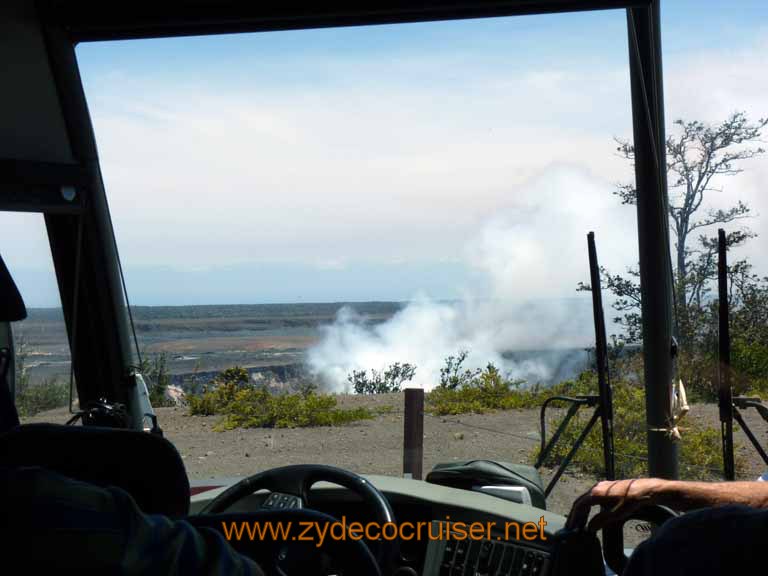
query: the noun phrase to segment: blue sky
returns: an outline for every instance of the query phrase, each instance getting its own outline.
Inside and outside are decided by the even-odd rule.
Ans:
[[[458,51],[456,44],[486,51],[489,62],[509,60],[510,53],[491,53],[494,49],[527,48],[537,42],[536,50],[516,64],[523,66],[552,57],[578,58],[604,51],[608,42],[626,35],[624,11],[609,10],[556,15],[466,20],[442,22],[264,33],[122,42],[85,44],[79,47],[82,68],[97,73],[119,66],[143,73],[152,72],[163,76],[201,65],[214,66],[206,69],[206,76],[229,68],[227,63],[237,51],[244,51],[253,63],[264,57],[280,61],[347,54],[351,46],[358,55],[413,56],[413,51]],[[712,47],[713,40],[723,46],[743,43],[746,33],[765,27],[768,16],[768,5],[758,0],[740,0],[736,3],[719,0],[666,0],[661,3],[664,51],[671,53]],[[564,49],[557,39],[561,36],[580,38],[581,47]],[[624,52],[613,53],[622,61],[626,60]],[[168,70],[168,61],[173,61],[174,69]],[[162,50],[163,59],[157,58],[158,50]]]
[[[408,299],[417,294],[456,299],[468,293],[510,299],[572,297],[575,284],[586,276],[584,234],[595,229],[602,261],[617,271],[636,262],[636,232],[632,210],[619,206],[610,193],[615,183],[632,178],[631,168],[614,154],[613,136],[631,137],[625,15],[622,10],[592,13],[80,45],[78,54],[132,303],[149,304]],[[768,8],[764,3],[666,0],[662,5],[667,122],[681,116],[715,122],[737,108],[763,116],[768,84],[763,77],[768,38]],[[40,217],[3,214],[3,251],[31,305],[53,305],[57,299]],[[727,192],[712,199],[712,206],[728,205],[738,198],[750,202],[760,215],[768,211],[761,186],[768,180],[768,160],[750,162],[744,175],[722,182]],[[744,252],[767,274],[768,262],[756,242]],[[6,243],[5,234],[28,237],[27,243]],[[759,232],[767,228],[759,215],[749,224]]]

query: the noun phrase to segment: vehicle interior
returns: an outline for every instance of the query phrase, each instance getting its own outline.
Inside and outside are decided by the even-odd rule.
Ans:
[[[658,0],[521,0],[330,2],[318,4],[199,0],[93,2],[84,0],[6,0],[0,8],[0,58],[3,81],[0,93],[0,210],[43,214],[61,299],[81,412],[71,425],[21,424],[13,406],[13,341],[9,325],[26,317],[25,302],[4,262],[0,258],[0,365],[3,383],[0,387],[0,462],[5,466],[41,466],[81,481],[124,488],[144,512],[186,520],[195,526],[221,530],[222,520],[326,522],[341,518],[363,522],[421,522],[450,530],[453,522],[493,522],[496,527],[481,541],[438,539],[327,541],[320,548],[315,543],[241,539],[230,543],[270,574],[511,575],[586,574],[595,568],[572,560],[568,567],[554,557],[556,534],[566,528],[566,518],[546,510],[545,489],[535,468],[482,460],[432,473],[435,482],[380,475],[360,475],[330,466],[302,464],[263,470],[255,461],[252,476],[227,482],[191,485],[177,448],[162,436],[162,421],[156,418],[141,374],[136,369],[126,293],[90,116],[75,52],[77,44],[101,41],[431,21],[626,8],[637,186],[641,193],[637,208],[645,338],[646,382],[672,381],[669,245],[663,151],[665,140]],[[651,433],[651,475],[668,476],[675,474],[669,437]],[[619,537],[603,534],[604,556],[611,569],[619,573],[627,560]],[[501,530],[506,523],[539,523],[542,537],[534,541]],[[660,523],[675,515],[670,510],[639,510],[634,517]],[[649,405],[668,403],[668,387],[648,387]],[[508,491],[503,498],[474,489],[478,484]],[[146,468],[162,482],[146,483]]]

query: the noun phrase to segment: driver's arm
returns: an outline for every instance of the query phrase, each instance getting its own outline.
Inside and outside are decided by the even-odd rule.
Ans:
[[[670,505],[676,509],[684,511],[703,508],[737,504],[758,508],[768,508],[768,482],[747,481],[733,482],[699,482],[677,481],[654,478],[640,478],[638,479],[600,482],[592,489],[591,494],[595,502],[608,506],[635,507],[642,504],[653,504]]]
[[[42,468],[4,468],[0,465],[0,491],[5,501],[0,517],[0,534],[4,534],[2,561],[12,565],[25,566],[29,573],[131,574],[184,575],[214,575],[263,576],[262,570],[254,563],[231,548],[222,536],[213,530],[204,528],[197,529],[184,520],[172,520],[163,516],[143,514],[128,494],[117,488],[105,488],[73,480]]]

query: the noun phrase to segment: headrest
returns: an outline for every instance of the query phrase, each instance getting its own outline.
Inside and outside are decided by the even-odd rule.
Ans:
[[[1,256],[0,257],[0,322],[13,322],[22,320],[27,317],[27,311],[23,300],[12,277]]]
[[[116,486],[128,492],[145,513],[178,517],[188,515],[190,495],[189,483],[181,456],[169,441],[157,435],[132,430],[83,426],[70,426],[34,423],[22,425],[0,435],[0,466],[40,466],[76,480],[103,486]]]

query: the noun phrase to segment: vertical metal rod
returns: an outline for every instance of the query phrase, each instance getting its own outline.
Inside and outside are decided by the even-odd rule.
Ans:
[[[607,480],[614,480],[616,477],[615,473],[612,395],[610,384],[607,353],[607,340],[602,299],[600,273],[596,250],[594,231],[587,234],[590,274],[596,342],[596,357],[601,413],[602,436],[605,476]]]
[[[733,438],[733,421],[734,413],[733,406],[730,361],[730,342],[729,319],[727,251],[726,235],[724,229],[718,229],[718,289],[719,301],[718,370],[718,398],[723,458],[724,476],[726,480],[735,480],[735,468]]]
[[[415,479],[421,479],[423,468],[423,430],[424,408],[424,390],[420,388],[407,388],[404,392],[404,434],[403,457],[403,475]]]
[[[670,238],[669,233],[661,52],[659,1],[655,0],[648,6],[627,8],[633,124],[635,172],[637,196],[640,283],[642,304],[642,326],[649,472],[651,476],[674,479],[679,475],[677,442],[665,430],[672,426],[671,406],[673,313],[672,302],[673,282],[670,255]]]

